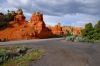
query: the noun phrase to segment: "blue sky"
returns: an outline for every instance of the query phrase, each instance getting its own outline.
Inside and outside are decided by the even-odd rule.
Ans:
[[[22,8],[24,12],[24,13],[28,20],[30,18],[32,13],[35,11],[39,11],[43,12],[44,16],[44,20],[47,25],[54,25],[58,23],[59,21],[62,25],[77,26],[83,26],[87,23],[90,22],[94,24],[96,23],[96,21],[100,20],[100,6],[99,8],[100,4],[99,5],[100,1],[100,0],[0,0],[0,12],[5,12],[9,9],[10,10],[16,10],[18,8]]]

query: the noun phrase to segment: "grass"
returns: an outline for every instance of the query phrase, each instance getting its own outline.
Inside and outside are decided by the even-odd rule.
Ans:
[[[11,58],[6,60],[1,64],[0,65],[3,66],[28,66],[32,61],[36,61],[42,57],[44,52],[42,51],[44,50],[38,49],[34,49],[30,48],[32,49],[28,49],[26,53],[24,55],[20,55],[13,58],[14,59]],[[2,51],[1,49],[0,52],[4,53],[3,52],[5,53],[5,50],[4,47]],[[6,49],[6,51],[7,51],[7,50]]]

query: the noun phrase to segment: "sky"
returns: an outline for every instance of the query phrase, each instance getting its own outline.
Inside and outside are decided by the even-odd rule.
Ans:
[[[2,12],[6,13],[8,9],[9,10],[15,10],[19,8],[22,8],[24,12],[24,16],[25,15],[27,20],[29,20],[31,16],[34,11],[41,11],[44,15],[44,20],[47,25],[56,25],[58,22],[62,24],[61,25],[75,26],[79,26],[83,27],[86,23],[90,22],[94,24],[99,20],[100,20],[100,0],[0,0],[0,12]]]

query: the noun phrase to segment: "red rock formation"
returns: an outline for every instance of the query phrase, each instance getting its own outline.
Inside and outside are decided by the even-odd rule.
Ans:
[[[76,36],[80,35],[81,31],[80,33],[81,29],[80,27],[75,27],[67,26],[63,26],[62,29],[64,35],[66,36],[67,35],[67,31],[68,32],[74,33],[72,34]]]
[[[23,11],[20,9],[18,9],[15,16],[14,21],[10,22],[9,21],[9,25],[6,29],[0,30],[0,40],[17,40],[26,39],[41,38],[46,38],[53,37],[55,35],[63,35],[67,34],[63,32],[67,30],[65,28],[65,30],[63,30],[63,26],[62,28],[59,22],[56,26],[52,27],[53,26],[47,27],[46,26],[46,25],[43,19],[43,14],[39,12],[34,12],[31,17],[29,22],[26,23],[25,18],[24,14],[23,16]],[[76,28],[73,29],[73,33],[75,35],[79,35],[80,33],[80,29]],[[70,28],[68,30],[71,31],[72,31]],[[14,12],[13,14],[15,14]]]
[[[73,32],[73,28],[69,26],[64,26],[62,27],[63,35],[66,36],[68,32]]]
[[[30,18],[30,23],[29,23],[31,27],[33,27],[36,32],[37,30],[39,34],[43,29],[47,28],[46,27],[45,24],[43,20],[43,15],[39,12],[34,12],[32,15],[31,20]]]
[[[51,28],[52,33],[55,35],[63,35],[62,28],[59,22],[57,25]]]
[[[80,35],[81,31],[81,28],[79,27],[74,27],[73,30],[73,35],[77,36]]]
[[[33,28],[33,29],[37,35],[36,37],[43,38],[45,38],[49,36],[50,34],[51,36],[51,33],[47,27],[46,26],[43,20],[43,14],[39,12],[34,12],[32,15],[32,16],[28,25]]]
[[[16,15],[14,19],[14,22],[16,22],[20,25],[24,24],[25,22],[25,15],[24,17],[22,9],[18,9],[16,13]]]

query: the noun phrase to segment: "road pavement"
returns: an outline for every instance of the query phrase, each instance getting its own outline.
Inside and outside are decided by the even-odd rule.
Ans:
[[[0,43],[1,46],[11,46],[20,45],[24,45],[28,47],[43,49],[45,54],[41,59],[36,62],[31,62],[29,66],[100,66],[100,44],[83,43],[76,42],[72,42],[64,40],[64,38],[55,38],[53,39],[47,39],[31,40],[27,40],[17,41],[1,42]]]

